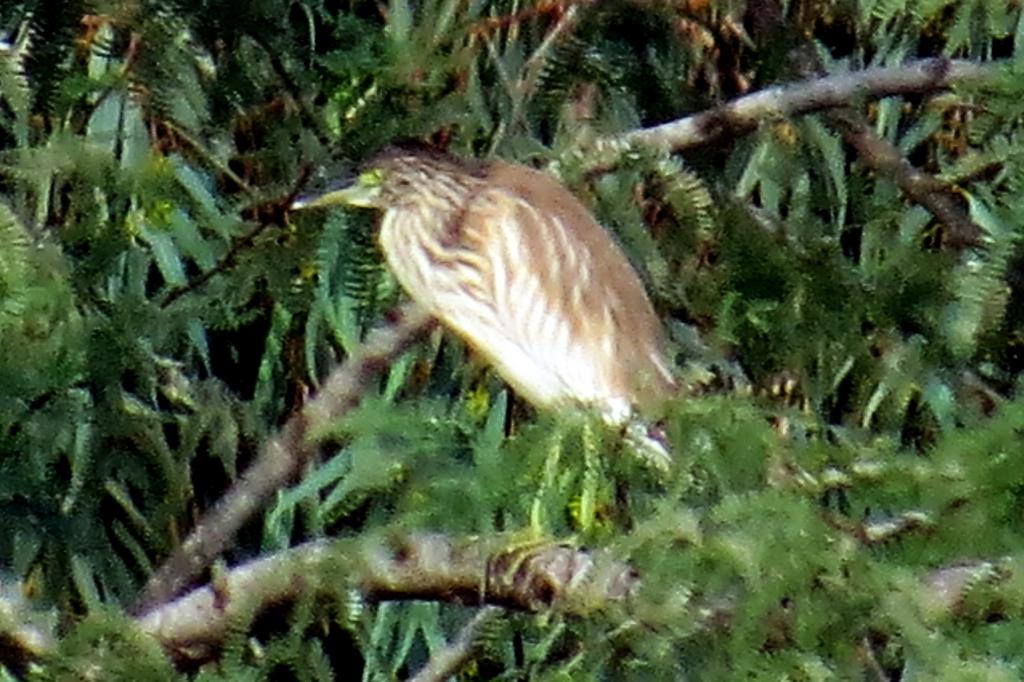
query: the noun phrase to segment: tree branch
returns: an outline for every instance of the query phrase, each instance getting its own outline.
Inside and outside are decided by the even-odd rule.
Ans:
[[[451,538],[443,535],[399,533],[384,537],[375,536],[310,543],[227,570],[214,584],[198,588],[174,601],[151,610],[136,621],[143,632],[158,639],[164,648],[181,660],[204,660],[220,644],[230,624],[271,604],[293,600],[336,576],[371,600],[429,599],[475,605],[487,604],[535,612],[553,606],[570,613],[586,613],[605,605],[630,598],[638,582],[630,566],[603,552],[590,552],[553,544],[520,548],[506,536]],[[334,584],[326,588],[336,592],[345,586]]]
[[[232,624],[254,616],[269,605],[284,603],[309,595],[353,588],[370,601],[422,599],[468,605],[494,606],[532,612],[553,608],[564,614],[582,616],[617,605],[627,608],[639,624],[648,623],[645,613],[653,617],[652,627],[664,620],[659,605],[641,602],[640,579],[630,565],[603,551],[586,551],[555,544],[518,548],[508,536],[473,536],[454,538],[440,534],[398,532],[393,534],[313,542],[227,570],[214,584],[201,587],[136,619],[141,632],[153,637],[179,662],[201,662],[215,655]],[[937,569],[921,576],[922,603],[935,613],[956,612],[971,589],[983,583],[1006,584],[1019,568],[1012,562],[1002,565],[986,561],[966,561],[958,565]],[[697,630],[728,628],[739,605],[735,596],[692,601],[687,609]],[[475,626],[463,632],[446,652],[428,667],[431,671],[456,664],[458,657],[472,655],[472,641],[482,624],[474,618]]]
[[[373,329],[351,359],[332,372],[317,395],[286,423],[279,433],[265,443],[253,464],[204,517],[181,545],[150,578],[135,606],[134,613],[144,613],[171,599],[199,575],[229,546],[240,527],[263,507],[275,492],[295,479],[317,449],[309,436],[357,405],[367,390],[371,381],[433,325],[433,319],[417,305],[406,304],[393,311],[391,324]]]
[[[981,230],[970,218],[966,210],[958,203],[956,190],[947,183],[914,167],[894,145],[878,137],[855,111],[841,108],[828,112],[826,119],[842,136],[845,142],[856,151],[861,162],[867,167],[896,184],[909,200],[925,208],[945,229],[943,240],[947,246],[958,249],[980,245]]]
[[[914,167],[894,145],[876,135],[861,112],[853,106],[836,106],[823,111],[823,119],[840,134],[845,142],[857,152],[858,158],[863,165],[896,184],[909,200],[925,208],[944,228],[944,240],[949,247],[958,248],[978,245],[981,232],[958,201],[956,190],[948,184]],[[815,51],[809,46],[793,49],[790,55],[791,62],[799,75],[807,79],[824,78],[824,66]]]
[[[381,535],[312,542],[226,570],[215,582],[154,608],[135,620],[141,633],[153,637],[178,664],[202,662],[216,656],[230,628],[259,614],[266,607],[321,593],[337,593],[351,587],[374,601],[421,599],[537,612],[552,608],[569,615],[583,616],[616,605],[625,606],[640,625],[646,622],[644,612],[656,614],[661,606],[642,602],[639,577],[629,565],[606,552],[593,552],[552,544],[516,549],[515,540],[505,536],[451,538],[440,534],[397,532]],[[933,614],[958,613],[970,591],[981,585],[1012,585],[1021,568],[1017,560],[969,561],[931,571],[921,577],[921,605]],[[34,615],[15,609],[0,624],[1,663],[8,665],[20,660],[26,664],[47,654],[56,644],[52,625],[34,629],[30,637],[14,639],[12,633],[27,631]],[[689,604],[695,630],[728,628],[739,605],[735,596],[703,599]],[[449,674],[473,654],[472,643],[488,615],[473,619],[448,649],[419,674],[433,675],[448,666]]]
[[[831,108],[848,106],[859,98],[929,93],[945,90],[957,83],[981,80],[992,76],[996,70],[990,65],[981,65],[971,61],[934,58],[917,61],[898,67],[881,67],[834,75],[766,89],[740,98],[716,108],[660,125],[606,137],[598,140],[597,151],[588,167],[592,171],[606,170],[615,165],[622,154],[632,147],[651,147],[665,150],[678,151],[708,144],[727,135],[735,135],[755,128],[764,121],[780,117],[788,117]]]

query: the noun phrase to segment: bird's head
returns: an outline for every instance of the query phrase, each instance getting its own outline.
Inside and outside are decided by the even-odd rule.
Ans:
[[[357,176],[337,184],[335,188],[322,193],[299,197],[292,205],[292,209],[321,208],[339,206],[386,209],[409,204],[428,205],[447,203],[458,204],[462,196],[473,188],[475,182],[487,175],[487,163],[468,159],[457,159],[446,154],[424,148],[410,148],[401,146],[388,148],[367,162]]]
[[[383,196],[385,188],[386,170],[379,168],[371,167],[359,173],[354,179],[348,178],[336,184],[335,188],[329,189],[323,192],[301,196],[294,201],[291,206],[292,210],[334,207],[339,206],[371,208],[381,208],[383,204]]]

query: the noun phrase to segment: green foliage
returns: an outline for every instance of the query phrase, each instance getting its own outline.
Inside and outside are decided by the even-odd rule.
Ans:
[[[148,576],[247,466],[263,443],[403,296],[380,262],[369,213],[288,214],[289,197],[401,137],[426,139],[457,152],[549,165],[594,210],[642,274],[686,372],[705,388],[671,405],[664,425],[678,457],[671,473],[653,473],[622,451],[621,438],[584,414],[533,414],[453,337],[435,334],[387,369],[359,408],[336,418],[318,461],[240,534],[226,561],[282,550],[304,539],[418,529],[456,534],[517,533],[525,544],[555,540],[611,551],[643,576],[641,591],[628,608],[583,604],[587,616],[511,614],[484,627],[464,679],[855,679],[880,673],[896,679],[1019,679],[1024,669],[1024,556],[1021,551],[1024,308],[1022,8],[1002,0],[782,3],[774,27],[766,3],[587,3],[437,0],[159,3],[145,2],[4,2],[0,12],[0,481],[0,566],[36,605],[58,613],[58,646],[37,662],[30,679],[168,679],[393,679],[409,676],[454,638],[474,607],[421,602],[370,603],[334,568],[309,578],[317,588],[271,614],[247,613],[231,624],[218,659],[197,670],[179,671],[121,612]],[[947,228],[844,142],[821,114],[762,121],[756,130],[679,154],[632,148],[610,172],[591,173],[587,156],[597,137],[680,118],[737,95],[790,80],[788,53],[805,36],[829,74],[940,55],[1004,63],[996,77],[945,93],[849,102],[908,163],[953,188],[952,199],[978,229],[977,243],[956,247]],[[990,566],[949,605],[934,586],[939,571],[977,560]]]
[[[68,680],[80,679],[84,676],[95,676],[100,679],[144,679],[159,682],[178,679],[173,667],[153,640],[127,627],[127,619],[121,614],[98,607],[88,618],[77,624],[69,634],[62,639],[59,649],[52,654],[52,660],[35,672],[30,679],[58,682]]]

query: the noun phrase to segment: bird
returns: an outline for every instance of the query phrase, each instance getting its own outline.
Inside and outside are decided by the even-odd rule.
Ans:
[[[662,326],[640,279],[620,246],[577,197],[548,173],[504,161],[467,158],[432,149],[391,147],[370,159],[350,186],[294,202],[293,208],[300,209],[341,205],[382,211],[377,239],[389,270],[408,295],[492,365],[517,394],[537,408],[555,410],[573,407],[596,411],[606,423],[623,430],[646,457],[662,468],[671,461],[666,444],[637,416],[657,412],[678,387],[665,352]]]

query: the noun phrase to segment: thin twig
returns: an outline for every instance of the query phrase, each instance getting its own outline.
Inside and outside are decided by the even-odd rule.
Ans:
[[[267,219],[262,221],[248,232],[234,240],[227,253],[212,267],[191,280],[167,292],[158,302],[159,308],[165,308],[183,296],[199,289],[214,277],[229,270],[235,266],[243,252],[253,247],[258,237],[271,226],[277,225],[276,221]],[[290,195],[278,200],[276,205],[281,207],[290,205],[301,188],[307,181],[312,171],[312,167],[306,166],[302,170]]]
[[[421,307],[406,303],[392,314],[392,322],[371,331],[352,359],[342,365],[329,376],[319,394],[308,402],[299,413],[290,418],[277,435],[266,441],[254,463],[198,524],[174,554],[151,576],[134,609],[135,613],[144,613],[170,600],[206,569],[231,543],[239,528],[263,507],[275,492],[295,479],[317,448],[308,436],[359,404],[372,379],[381,373],[433,325],[433,320]]]
[[[235,267],[242,252],[252,247],[256,239],[272,224],[268,222],[259,224],[244,235],[236,239],[226,254],[212,267],[191,280],[171,290],[158,301],[159,308],[166,308],[183,296],[199,289],[214,277]]]
[[[489,155],[494,155],[503,141],[508,127],[518,125],[522,122],[525,103],[530,99],[551,51],[564,34],[576,26],[579,5],[570,5],[520,70],[520,75],[514,85],[504,73],[501,60],[493,43],[485,34],[483,37],[498,74],[504,76],[503,81],[513,103],[511,112],[508,118],[510,124],[501,121],[490,145]]]
[[[478,612],[459,632],[453,642],[431,657],[427,664],[411,678],[408,682],[443,682],[454,676],[466,665],[477,650],[481,631],[503,611],[497,607],[485,607]]]
[[[257,197],[257,192],[247,182],[214,154],[209,151],[206,147],[175,123],[169,120],[162,120],[161,124],[171,131],[180,139],[185,142],[196,152],[203,156],[208,163],[233,182],[246,194],[252,197]]]
[[[555,25],[547,34],[539,46],[527,60],[522,69],[517,88],[519,96],[523,100],[527,99],[532,92],[552,49],[561,38],[563,34],[575,27],[579,10],[579,5],[573,5],[568,8]]]

